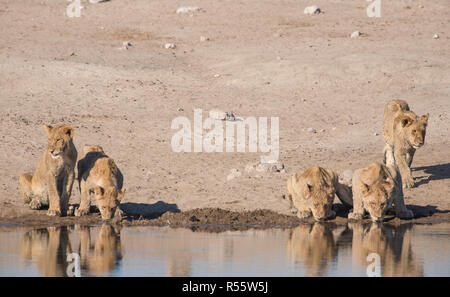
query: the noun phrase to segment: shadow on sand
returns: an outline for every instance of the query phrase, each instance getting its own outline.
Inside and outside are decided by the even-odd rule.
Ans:
[[[447,164],[442,164],[427,166],[413,168],[412,170],[418,172],[416,171],[421,171],[423,170],[425,174],[430,174],[430,176],[422,178],[422,179],[416,182],[415,187],[419,187],[420,185],[427,184],[431,181],[435,180],[450,179],[450,163],[445,163]]]
[[[128,202],[120,204],[121,210],[125,212],[127,216],[133,219],[137,219],[141,218],[148,219],[154,219],[159,217],[167,212],[172,212],[177,213],[181,211],[176,204],[166,203],[162,201],[159,201],[153,204],[139,203]]]

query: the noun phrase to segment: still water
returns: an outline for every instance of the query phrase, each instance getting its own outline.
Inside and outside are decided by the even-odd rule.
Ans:
[[[20,227],[0,226],[0,276],[70,276],[78,274],[82,276],[367,276],[368,270],[372,275],[393,276],[450,276],[450,224],[422,225],[407,224],[396,227],[374,224],[349,224],[345,226],[318,224],[304,225],[291,229],[279,229],[236,231],[228,231],[219,233],[155,227],[124,227],[120,229],[107,224],[88,227],[78,226],[41,228],[37,229]],[[370,259],[366,257],[374,252]]]

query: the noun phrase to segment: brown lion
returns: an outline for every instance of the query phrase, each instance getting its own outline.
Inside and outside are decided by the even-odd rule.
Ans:
[[[337,174],[330,170],[325,169],[318,166],[309,167],[303,174],[298,173],[289,178],[287,182],[287,196],[296,211],[299,218],[306,218],[312,215],[316,221],[335,218],[336,213],[331,209],[334,201],[335,193],[345,206],[352,206],[351,190],[346,185],[339,183]]]
[[[122,198],[126,190],[122,190],[123,182],[123,176],[113,160],[106,155],[100,146],[95,145],[93,146],[85,146],[83,150],[83,156],[78,163],[78,178],[81,195],[81,202],[79,207],[75,212],[75,216],[82,216],[88,214],[90,209],[90,194],[94,193],[102,219],[110,219],[114,216]]]
[[[403,219],[412,219],[414,215],[412,211],[406,208],[404,201],[403,192],[397,168],[392,166],[388,167],[379,163],[372,163],[366,168],[355,170],[352,181],[353,203],[353,211],[348,215],[348,219],[355,220],[359,220],[363,219],[364,214],[368,213],[373,221],[379,222],[383,221],[385,213],[390,209],[393,203],[396,212],[396,216]]]
[[[404,188],[410,188],[415,184],[410,169],[415,151],[424,144],[427,124],[429,118],[429,114],[418,117],[414,112],[410,111],[408,104],[402,100],[393,100],[386,105],[384,113],[383,126],[383,134],[385,142],[384,153],[384,164],[388,165],[395,165],[399,168]]]
[[[21,175],[19,179],[19,189],[25,203],[30,205],[31,209],[39,209],[43,206],[50,206],[46,215],[53,216],[59,216],[66,214],[75,176],[74,169],[77,157],[77,152],[73,142],[73,137],[74,131],[72,126],[62,125],[54,128],[51,126],[44,126],[48,134],[48,146],[41,158],[33,175],[26,173]]]

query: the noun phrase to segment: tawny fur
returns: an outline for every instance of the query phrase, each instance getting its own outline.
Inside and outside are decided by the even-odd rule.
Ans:
[[[345,185],[339,183],[337,174],[332,171],[316,166],[312,166],[306,170],[303,174],[298,173],[289,178],[287,182],[287,197],[290,201],[299,218],[306,218],[312,215],[317,220],[322,220],[336,217],[335,212],[331,209],[334,201],[335,193],[345,205],[350,206],[352,201],[350,189]]]
[[[356,170],[354,173],[352,181],[353,203],[353,210],[347,217],[352,220],[358,220],[363,219],[364,214],[368,213],[373,221],[383,221],[385,213],[393,204],[396,212],[396,216],[403,219],[409,219],[413,217],[412,211],[407,209],[404,202],[403,192],[401,183],[401,179],[398,173],[398,169],[394,166],[388,166],[378,163],[373,163],[365,168]]]
[[[78,164],[78,174],[79,186],[81,194],[81,202],[79,207],[75,212],[76,217],[88,214],[90,209],[90,196],[92,192],[96,199],[99,210],[103,219],[111,219],[115,213],[125,192],[122,188],[123,184],[123,176],[113,160],[106,155],[100,146],[85,146],[83,150],[83,155]]]
[[[372,254],[376,254],[380,256],[380,260],[378,270],[379,276],[391,277],[400,276],[423,276],[424,272],[423,268],[423,264],[412,251],[412,246],[411,242],[412,238],[412,224],[402,224],[398,226],[394,226],[369,222],[367,224],[359,222],[349,222],[348,227],[352,232],[352,240],[351,245],[352,249],[353,261],[358,261],[361,265],[366,266],[371,262],[375,264],[372,259],[368,260],[368,255]],[[374,272],[377,270],[371,270]]]
[[[29,205],[33,209],[39,209],[43,206],[50,206],[46,215],[53,216],[60,216],[67,212],[68,205],[70,198],[75,175],[74,170],[77,157],[77,152],[73,142],[73,129],[71,126],[63,125],[54,128],[50,126],[44,126],[48,134],[48,145],[39,162],[33,175],[26,173],[21,175],[19,179],[19,189],[25,203]]]
[[[411,172],[411,166],[416,149],[420,147],[424,144],[427,125],[429,114],[418,117],[414,112],[410,111],[408,104],[402,100],[393,100],[386,105],[384,113],[383,126],[383,134],[385,142],[384,153],[384,164],[389,165],[395,165],[399,168],[404,188],[411,188],[414,184]]]

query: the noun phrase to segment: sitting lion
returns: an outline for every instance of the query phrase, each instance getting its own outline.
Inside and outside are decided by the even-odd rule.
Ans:
[[[31,209],[39,209],[43,206],[49,205],[47,215],[52,216],[60,216],[66,213],[71,193],[75,175],[74,170],[77,157],[77,152],[73,142],[73,137],[74,131],[72,126],[63,125],[54,128],[50,126],[44,126],[48,134],[48,146],[41,158],[33,175],[26,173],[21,175],[19,179],[19,190],[25,202],[30,205]]]
[[[111,219],[115,213],[125,192],[122,188],[123,184],[123,176],[113,160],[106,155],[100,146],[85,146],[83,150],[83,156],[78,163],[78,174],[79,186],[81,194],[81,202],[79,207],[75,212],[75,216],[82,216],[88,214],[90,209],[90,194],[94,193],[102,219]]]
[[[289,178],[287,182],[287,196],[296,210],[298,218],[306,218],[313,215],[316,220],[332,219],[337,214],[331,209],[334,201],[335,193],[345,206],[351,206],[352,202],[351,193],[350,189],[345,185],[339,183],[337,174],[332,171],[316,166],[311,166],[302,174],[298,173]]]
[[[403,219],[409,219],[414,217],[413,212],[405,207],[402,187],[397,168],[393,166],[388,167],[379,163],[372,163],[366,168],[355,170],[352,181],[353,201],[353,212],[349,213],[348,219],[354,220],[358,220],[362,219],[365,213],[369,213],[372,221],[380,222],[383,221],[385,213],[393,203],[396,212],[396,216]]]
[[[424,144],[427,125],[429,114],[418,117],[414,112],[410,111],[408,104],[402,100],[393,100],[386,105],[384,113],[383,126],[383,135],[385,140],[384,155],[384,164],[389,166],[395,163],[400,172],[404,189],[414,186],[414,181],[412,177],[410,169],[415,151]]]

